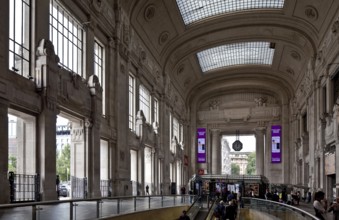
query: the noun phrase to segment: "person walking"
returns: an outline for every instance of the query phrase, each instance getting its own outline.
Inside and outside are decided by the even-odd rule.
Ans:
[[[325,193],[321,191],[319,191],[315,193],[315,196],[313,205],[315,212],[315,216],[322,220],[326,220],[327,219],[326,212],[327,206],[327,202],[325,198]]]
[[[146,194],[149,195],[149,187],[150,186],[146,185]]]

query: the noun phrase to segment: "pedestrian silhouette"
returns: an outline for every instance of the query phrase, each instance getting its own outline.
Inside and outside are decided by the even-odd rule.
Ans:
[[[146,185],[146,194],[149,195],[149,187],[150,186]]]

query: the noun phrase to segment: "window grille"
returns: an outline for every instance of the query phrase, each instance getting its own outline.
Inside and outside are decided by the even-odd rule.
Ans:
[[[224,14],[247,10],[264,9],[282,9],[284,5],[284,0],[226,0],[228,1],[222,0],[176,0],[177,4],[185,25],[189,25],[196,22],[203,20],[207,20],[207,18]]]
[[[106,100],[105,91],[105,81],[104,62],[104,48],[100,42],[96,40],[94,42],[94,73],[98,78],[101,86],[103,90],[102,95],[102,113],[104,116],[106,112],[105,109],[105,104]]]
[[[130,130],[134,131],[135,129],[135,78],[134,76],[130,74],[129,77],[129,126]]]
[[[139,92],[139,104],[140,110],[142,110],[144,114],[146,121],[146,122],[150,122],[150,93],[144,86],[140,85]]]
[[[208,49],[197,53],[197,55],[202,71],[205,72],[212,70],[229,66],[242,65],[272,65],[273,58],[275,49],[273,44],[269,42],[239,42],[241,43],[236,43],[224,45]]]
[[[160,123],[159,122],[159,103],[157,99],[155,98],[153,99],[154,105],[154,110],[153,108],[154,113],[153,111],[154,117],[154,122]]]
[[[31,76],[30,71],[30,43],[31,23],[31,19],[30,12],[31,14],[30,0],[10,0],[9,3],[9,69],[15,72],[20,75],[27,77]]]
[[[56,54],[60,57],[60,63],[59,63],[62,67],[79,75],[82,77],[85,77],[83,71],[83,45],[84,31],[79,21],[73,17],[71,13],[66,10],[57,0],[52,0],[50,6],[50,38],[53,43]]]

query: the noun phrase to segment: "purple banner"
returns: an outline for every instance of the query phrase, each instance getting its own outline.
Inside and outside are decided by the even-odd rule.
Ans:
[[[206,128],[197,128],[197,163],[206,163]]]
[[[271,157],[271,162],[274,163],[281,163],[281,125],[272,125],[271,128],[271,138],[272,142]]]

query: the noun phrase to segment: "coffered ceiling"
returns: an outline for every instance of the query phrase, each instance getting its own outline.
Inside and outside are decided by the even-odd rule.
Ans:
[[[306,71],[309,62],[316,56],[319,45],[334,19],[338,9],[339,1],[331,0],[273,0],[269,1],[253,0],[236,0],[232,1],[218,0],[127,0],[122,3],[128,13],[131,24],[162,68],[162,72],[169,75],[177,89],[188,103],[201,99],[235,91],[255,91],[260,90],[275,95],[281,103],[286,102],[293,97],[298,86],[301,82]]]

